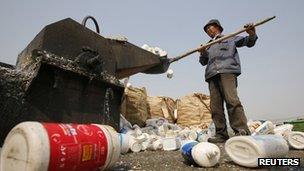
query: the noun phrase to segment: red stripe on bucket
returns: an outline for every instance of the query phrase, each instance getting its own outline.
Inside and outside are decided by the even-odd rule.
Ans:
[[[107,157],[108,150],[107,139],[104,132],[97,126],[93,125],[73,124],[65,124],[47,123],[43,123],[43,125],[47,131],[49,137],[50,147],[50,152],[49,171],[89,171],[96,170],[105,164]]]

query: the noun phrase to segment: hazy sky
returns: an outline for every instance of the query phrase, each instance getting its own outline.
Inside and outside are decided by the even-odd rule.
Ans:
[[[304,9],[304,1],[300,0],[287,1],[279,0],[257,1],[238,0],[230,1],[214,1],[192,0],[187,1],[177,0],[155,0],[151,1],[139,0],[111,0],[107,1],[99,0],[92,1],[60,0],[45,1],[41,0],[28,0],[24,1],[10,0],[0,0],[0,20],[1,24],[0,39],[0,62],[15,64],[17,56],[44,26],[53,22],[69,17],[80,22],[87,15],[93,15],[99,22],[102,36],[119,35],[126,36],[131,43],[140,46],[146,43],[152,46],[158,46],[167,51],[170,57],[177,56],[198,45],[208,41],[208,37],[203,31],[203,26],[209,19],[216,18],[220,20],[224,28],[224,34],[235,31],[240,28],[243,24],[256,21],[275,15],[278,17],[274,20],[257,28],[258,40],[255,47],[249,49],[245,47],[239,50],[242,66],[242,74],[239,78],[239,95],[249,119],[276,119],[302,116],[304,112],[304,97],[303,88],[304,82],[303,51]],[[176,98],[196,92],[209,94],[208,85],[204,80],[204,68],[198,63],[198,54],[194,54],[170,66],[174,71],[173,79],[167,79],[165,74],[153,75],[139,74],[132,76],[130,80],[133,86],[145,86],[150,95],[163,95]]]

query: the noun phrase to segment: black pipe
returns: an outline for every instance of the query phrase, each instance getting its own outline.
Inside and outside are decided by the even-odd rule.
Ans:
[[[83,19],[82,24],[82,25],[86,26],[86,23],[88,19],[90,19],[94,22],[96,30],[97,33],[100,34],[100,31],[99,26],[95,18],[91,16],[87,16]]]

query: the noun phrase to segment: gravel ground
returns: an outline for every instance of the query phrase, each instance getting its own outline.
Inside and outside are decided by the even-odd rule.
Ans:
[[[125,170],[147,170],[145,171],[153,170],[157,171],[162,170],[175,170],[173,171],[180,170],[184,171],[187,170],[219,170],[223,171],[230,170],[275,170],[273,171],[282,170],[304,170],[304,150],[290,150],[290,151],[287,157],[293,158],[292,157],[300,158],[301,163],[301,167],[273,167],[255,168],[253,169],[240,166],[234,163],[227,155],[224,150],[224,144],[217,144],[221,150],[221,157],[219,163],[215,166],[211,168],[204,168],[197,166],[190,166],[185,163],[184,160],[179,151],[145,151],[137,153],[129,153],[121,156],[120,160],[116,164],[116,165],[112,170],[122,171]]]
[[[198,166],[188,165],[184,162],[184,160],[179,151],[145,151],[137,153],[130,153],[123,155],[121,155],[120,159],[116,164],[116,166],[111,170],[118,171],[133,170],[158,171],[162,170],[163,171],[176,171],[199,170],[218,170],[222,171],[239,170],[271,170],[275,171],[282,170],[298,171],[299,170],[304,171],[304,150],[290,150],[290,151],[287,157],[295,157],[300,158],[301,162],[301,167],[275,167],[253,168],[248,168],[240,166],[231,161],[227,154],[224,152],[223,145],[225,144],[217,144],[221,150],[221,156],[219,164],[211,168],[203,168]],[[1,147],[0,149],[0,155],[1,153]]]

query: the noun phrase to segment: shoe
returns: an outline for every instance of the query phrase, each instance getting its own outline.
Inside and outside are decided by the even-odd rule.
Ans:
[[[246,131],[247,130],[241,129],[239,130],[238,131],[235,135],[236,136],[243,136],[252,135]]]
[[[227,142],[225,141],[229,138],[225,138],[218,136],[214,136],[216,137],[212,137],[208,138],[208,142],[213,143],[222,143]]]

